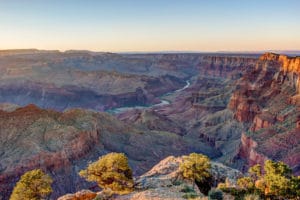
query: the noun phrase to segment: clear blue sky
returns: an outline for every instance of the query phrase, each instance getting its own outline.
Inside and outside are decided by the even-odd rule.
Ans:
[[[293,50],[300,49],[300,0],[13,0],[0,0],[0,49],[25,48],[54,49],[64,50],[71,49],[86,49],[100,51],[152,51],[171,50],[194,51],[243,50]]]

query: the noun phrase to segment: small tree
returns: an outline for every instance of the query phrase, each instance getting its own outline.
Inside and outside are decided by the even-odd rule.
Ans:
[[[110,190],[118,194],[125,194],[131,192],[133,189],[133,184],[132,171],[129,166],[127,157],[122,153],[110,153],[99,158],[99,160],[95,162],[90,164],[86,169],[79,172],[79,175],[89,181],[94,181],[102,188],[106,190]]]
[[[290,178],[292,174],[291,170],[287,165],[282,162],[276,162],[269,160],[268,159],[265,163],[264,167],[265,173],[264,179],[267,187],[267,191],[266,191],[268,195],[283,196],[285,196],[288,190],[289,190],[290,182]]]
[[[46,174],[41,170],[39,169],[34,169],[36,170],[29,171],[22,175],[20,179],[13,190],[10,200],[38,200],[45,199],[51,194],[52,190],[51,185],[53,181],[52,180],[50,176]]]
[[[211,176],[210,172],[211,164],[210,166],[210,161],[208,157],[204,155],[195,153],[191,153],[189,156],[185,156],[183,162],[180,166],[180,171],[183,177],[189,180],[193,181],[193,187],[195,181],[199,182],[203,182],[203,181]]]
[[[252,191],[254,188],[254,184],[253,180],[249,177],[241,177],[243,178],[239,178],[237,181],[237,185],[241,188],[247,191]]]
[[[234,189],[238,192],[230,193],[237,197],[241,192],[246,193],[253,193],[267,199],[271,198],[272,199],[299,199],[300,193],[300,177],[296,177],[292,175],[292,171],[289,166],[281,162],[276,162],[269,160],[267,160],[264,165],[264,173],[261,173],[261,165],[256,165],[250,168],[249,171],[250,177],[245,177],[238,179],[237,183],[239,187]],[[219,184],[219,188],[226,192],[231,190],[234,188],[230,188],[224,184]]]
[[[255,165],[251,167],[250,167],[248,171],[251,176],[253,179],[255,181],[261,178],[262,176],[261,169],[261,165],[259,164],[257,164]]]

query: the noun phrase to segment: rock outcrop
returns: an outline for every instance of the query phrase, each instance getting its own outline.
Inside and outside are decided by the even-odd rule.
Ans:
[[[245,135],[247,134],[243,133],[242,132],[241,141],[241,146],[239,150],[239,152],[236,158],[237,159],[242,158],[246,158],[247,160],[247,165],[243,167],[245,168],[242,170],[247,171],[248,167],[250,167],[256,164],[260,164],[262,167],[264,164],[264,163],[268,158],[262,154],[257,152],[257,146],[258,146],[257,142],[252,139],[250,139],[252,138]]]
[[[151,199],[160,200],[184,200],[187,192],[185,188],[194,188],[195,193],[200,197],[204,197],[204,196],[194,184],[193,182],[183,179],[180,175],[179,166],[183,161],[183,157],[179,157],[169,156],[161,161],[150,170],[146,173],[141,176],[136,178],[135,185],[135,191],[131,194],[119,196],[112,199],[117,200],[153,200]],[[212,167],[211,171],[212,175],[212,178],[216,183],[224,181],[228,177],[232,183],[236,182],[237,178],[239,178],[243,175],[240,171],[230,168],[219,163],[212,162]]]
[[[187,189],[189,190],[193,190],[195,194],[199,197],[206,197],[200,191],[196,184],[190,181],[183,179],[181,175],[180,176],[179,166],[183,161],[183,157],[179,157],[169,156],[158,163],[154,167],[144,174],[140,176],[135,178],[135,188],[133,192],[129,194],[125,195],[116,195],[110,198],[113,200],[177,200],[183,200],[187,198],[186,195],[188,193]],[[211,162],[211,170],[212,178],[214,181],[215,187],[218,182],[224,182],[226,178],[233,184],[235,184],[238,178],[242,177],[243,175],[240,171],[233,169],[222,164],[215,162]],[[86,200],[90,200],[90,196],[96,196],[100,199],[104,196],[103,192],[92,192],[87,190],[83,190],[73,194],[67,194],[57,199],[60,200],[80,200],[82,196],[87,196]]]
[[[255,115],[252,126],[250,129],[252,131],[259,131],[257,130],[268,128],[272,126],[276,123],[276,117],[270,113],[266,112],[262,112],[261,114]]]
[[[149,171],[136,179],[136,186],[135,188],[136,192],[130,193],[132,194],[117,197],[116,200],[140,200],[138,199],[145,200],[151,199],[164,200],[164,199],[171,200],[171,199],[178,200],[183,200],[184,192],[181,192],[185,185],[187,187],[193,188],[193,183],[186,181],[179,177],[179,165],[182,161],[181,157],[177,158],[173,156],[170,156],[161,161],[156,165]],[[197,194],[203,196],[197,188],[196,191]]]
[[[74,194],[68,194],[58,198],[57,200],[91,200],[96,199],[94,198],[98,195],[96,193],[89,190],[83,190],[79,191]]]

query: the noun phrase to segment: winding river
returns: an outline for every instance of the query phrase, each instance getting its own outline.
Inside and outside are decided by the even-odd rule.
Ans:
[[[105,111],[112,114],[118,114],[122,113],[126,111],[137,109],[142,109],[158,107],[171,104],[169,103],[171,102],[164,99],[162,98],[165,96],[167,96],[176,93],[180,92],[190,87],[190,81],[188,80],[187,79],[186,84],[183,88],[181,88],[172,92],[167,93],[161,96],[160,99],[160,103],[155,104],[148,106],[140,106],[122,107],[116,108],[109,110]]]

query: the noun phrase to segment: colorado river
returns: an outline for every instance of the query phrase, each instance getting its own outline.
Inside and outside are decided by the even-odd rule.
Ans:
[[[171,92],[164,95],[163,94],[160,100],[162,101],[159,103],[148,106],[139,106],[123,107],[116,108],[109,110],[106,111],[106,112],[114,114],[117,114],[122,113],[126,111],[137,109],[142,109],[158,107],[171,104],[169,103],[171,102],[164,99],[163,98],[162,100],[163,96],[170,95],[174,93],[180,92],[186,89],[190,86],[190,81],[188,80],[187,79],[186,84],[184,87],[174,91],[175,92]]]

